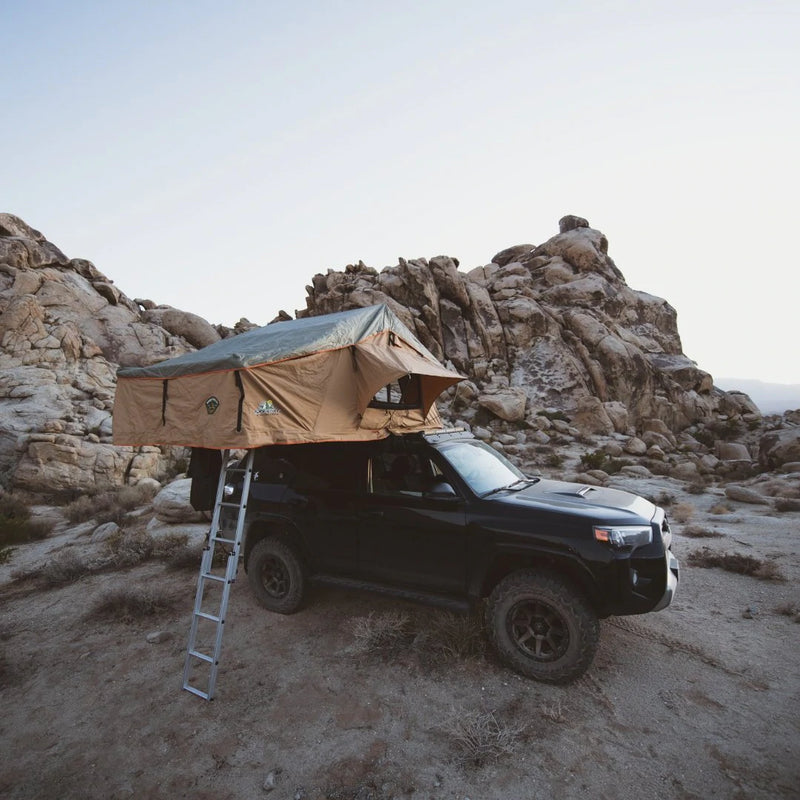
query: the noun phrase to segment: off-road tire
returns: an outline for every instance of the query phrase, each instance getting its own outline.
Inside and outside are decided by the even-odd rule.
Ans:
[[[525,570],[512,573],[498,583],[488,599],[486,610],[486,622],[492,644],[502,661],[515,670],[526,676],[542,682],[558,684],[573,681],[585,672],[593,660],[599,637],[599,625],[597,616],[584,595],[577,587],[554,573],[535,570]]]
[[[294,614],[302,605],[305,589],[305,579],[303,565],[294,547],[282,537],[271,537],[260,540],[253,548],[248,559],[248,580],[258,602],[269,610],[283,614]]]

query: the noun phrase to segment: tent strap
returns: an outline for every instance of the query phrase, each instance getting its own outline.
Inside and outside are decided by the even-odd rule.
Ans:
[[[239,390],[239,398],[237,414],[237,422],[236,431],[240,433],[242,429],[243,407],[245,396],[243,384],[239,370],[235,370],[234,373],[235,381],[236,385]]]
[[[168,381],[166,378],[162,383],[162,426],[166,426],[166,410],[168,395]]]

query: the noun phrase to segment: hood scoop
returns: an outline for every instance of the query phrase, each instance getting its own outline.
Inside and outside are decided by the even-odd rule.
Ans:
[[[576,496],[584,498],[588,496],[592,491],[597,491],[596,487],[588,485],[576,486],[575,488],[568,491],[557,491],[552,493],[555,494],[571,497],[576,497]]]

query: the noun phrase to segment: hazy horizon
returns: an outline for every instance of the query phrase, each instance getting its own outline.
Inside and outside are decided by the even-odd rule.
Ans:
[[[800,286],[790,244],[800,167],[799,61],[800,3],[680,2],[634,5],[611,1],[561,4],[500,0],[493,4],[436,0],[397,7],[354,0],[333,7],[317,2],[274,4],[184,2],[143,9],[139,3],[78,0],[72,4],[11,2],[4,5],[2,93],[4,103],[2,195],[6,209],[39,230],[71,257],[88,258],[125,293],[192,311],[213,322],[231,325],[242,316],[263,325],[279,311],[304,308],[305,286],[314,274],[362,260],[378,270],[403,258],[454,256],[465,271],[488,262],[496,251],[521,243],[540,244],[556,233],[559,217],[581,215],[609,238],[609,253],[632,288],[662,297],[676,308],[684,352],[712,375],[744,374],[769,382],[800,383],[800,360],[779,343],[796,341],[794,317]]]

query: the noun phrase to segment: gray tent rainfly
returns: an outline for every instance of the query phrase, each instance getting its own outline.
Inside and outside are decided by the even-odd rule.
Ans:
[[[122,368],[118,372],[113,425],[114,443],[122,445],[168,444],[215,449],[253,448],[270,444],[379,439],[393,433],[435,429],[442,426],[434,401],[440,393],[463,378],[442,366],[385,304],[273,324],[215,343],[200,350],[150,366]],[[398,390],[393,393],[383,388],[392,385]]]

